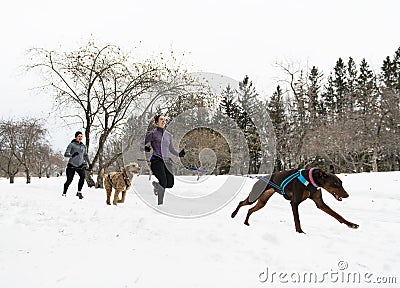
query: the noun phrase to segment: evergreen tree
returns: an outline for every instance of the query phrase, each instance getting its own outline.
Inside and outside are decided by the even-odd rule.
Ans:
[[[239,120],[241,112],[239,107],[237,103],[236,102],[236,92],[228,85],[221,93],[222,98],[221,102],[219,106],[219,111],[235,121],[237,123],[239,123]]]
[[[335,118],[336,108],[335,91],[334,86],[334,82],[332,74],[328,77],[327,83],[325,87],[325,92],[322,93],[322,110],[325,116],[328,123],[333,123]]]
[[[280,86],[278,85],[275,92],[272,95],[268,104],[267,110],[274,126],[279,131],[283,126],[284,121],[285,121],[283,97],[283,92]]]
[[[381,76],[384,87],[390,89],[396,89],[396,81],[397,83],[396,74],[396,63],[391,61],[390,57],[388,55],[385,60],[384,59],[383,64],[381,68],[382,71]]]
[[[320,103],[319,102],[321,83],[321,79],[322,81],[323,74],[319,72],[318,68],[315,66],[313,66],[310,72],[308,79],[309,83],[308,86],[308,92],[309,104],[308,108],[310,115],[310,121],[311,123],[315,122],[317,118],[321,113],[322,108]]]
[[[400,93],[400,46],[395,53],[395,55],[393,61],[395,67],[395,71],[394,75],[395,79],[395,89],[398,94]]]
[[[376,79],[374,75],[372,70],[370,70],[369,66],[365,59],[361,59],[359,75],[357,80],[358,92],[358,99],[357,104],[363,115],[364,114],[371,113],[374,109],[376,105],[377,97],[377,90]]]
[[[284,170],[286,160],[287,146],[287,127],[285,113],[283,97],[283,92],[279,84],[267,104],[267,110],[275,130],[276,144],[275,171],[280,171]]]
[[[335,76],[333,80],[334,85],[335,89],[336,107],[335,112],[336,112],[339,119],[343,118],[344,114],[344,110],[346,98],[347,88],[346,70],[346,66],[342,59],[343,58],[339,58],[334,69],[334,74]]]
[[[257,99],[258,95],[252,81],[249,81],[249,77],[246,75],[243,80],[239,84],[239,88],[237,91],[238,96],[238,100],[241,110],[241,115],[239,121],[239,125],[244,133],[246,138],[249,150],[250,162],[249,173],[257,173],[261,163],[261,143],[260,138],[255,125],[251,119],[258,116],[260,112],[262,107],[262,103]]]
[[[349,59],[347,65],[347,95],[345,105],[345,114],[346,118],[349,118],[351,114],[354,110],[355,103],[357,96],[357,81],[358,73],[356,64],[352,57],[349,57]]]
[[[262,107],[261,103],[257,98],[258,95],[253,84],[246,75],[243,81],[239,82],[239,88],[234,90],[228,85],[222,92],[222,100],[219,107],[220,112],[226,115],[230,118],[234,120],[245,136],[249,151],[250,161],[250,165],[248,173],[257,173],[261,162],[261,142],[255,125],[252,120],[252,117],[255,117]]]

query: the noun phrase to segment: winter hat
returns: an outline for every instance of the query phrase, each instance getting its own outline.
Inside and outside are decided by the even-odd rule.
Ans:
[[[75,139],[78,135],[82,134],[80,135],[83,135],[81,131],[77,131],[75,134]]]

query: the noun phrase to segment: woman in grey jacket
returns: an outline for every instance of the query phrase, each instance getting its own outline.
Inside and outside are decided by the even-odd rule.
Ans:
[[[92,168],[92,164],[90,162],[87,152],[86,146],[82,142],[83,137],[82,132],[78,131],[75,133],[75,137],[68,146],[63,156],[70,158],[67,166],[66,171],[67,180],[64,185],[63,194],[61,195],[66,196],[67,190],[69,186],[72,182],[76,171],[78,173],[79,177],[78,187],[78,191],[76,195],[81,199],[83,198],[81,191],[84,183],[85,178],[84,159],[89,166],[89,170],[93,169]]]

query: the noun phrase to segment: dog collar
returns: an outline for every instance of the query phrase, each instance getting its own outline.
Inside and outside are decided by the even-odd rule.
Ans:
[[[319,187],[315,182],[312,176],[312,171],[313,173],[314,168],[311,168],[309,171],[309,178],[312,185],[317,188]]]
[[[317,188],[319,187],[315,182],[312,176],[312,171],[313,173],[314,168],[311,168],[309,171],[309,182],[302,174],[303,169],[300,169],[299,172],[300,172],[298,178],[301,183],[306,186],[308,186],[310,184]]]
[[[315,182],[312,177],[312,172],[313,168],[312,167],[309,171],[309,177],[310,181],[307,180],[302,174],[303,169],[301,169],[297,172],[299,172],[299,176],[297,178],[307,189],[310,193],[310,196],[308,197],[312,198],[314,194],[317,190],[318,189],[318,185],[315,184]]]

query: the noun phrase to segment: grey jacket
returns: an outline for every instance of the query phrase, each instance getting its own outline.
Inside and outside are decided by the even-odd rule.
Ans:
[[[81,167],[84,162],[85,159],[87,163],[89,166],[90,162],[87,152],[86,146],[81,142],[80,143],[74,139],[73,139],[69,145],[68,146],[64,154],[64,156],[70,158],[68,164],[69,164],[75,167]],[[72,157],[72,155],[76,152],[78,152],[78,154]]]

